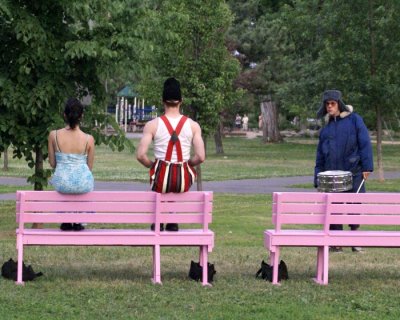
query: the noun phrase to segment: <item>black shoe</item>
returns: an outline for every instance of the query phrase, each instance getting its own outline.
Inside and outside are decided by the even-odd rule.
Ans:
[[[178,224],[174,223],[171,223],[166,225],[166,230],[169,231],[175,231],[173,232],[179,231],[179,229]]]
[[[69,231],[73,230],[73,226],[72,223],[63,223],[60,225],[60,229],[63,231]]]
[[[160,224],[160,231],[164,231],[164,224]],[[155,223],[151,224],[151,230],[154,231],[155,229],[155,224],[153,224]]]
[[[72,225],[74,231],[80,231],[85,229],[85,228],[82,224],[78,223],[74,223],[73,226]]]

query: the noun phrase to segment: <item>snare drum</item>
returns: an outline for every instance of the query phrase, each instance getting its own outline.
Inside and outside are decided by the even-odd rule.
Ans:
[[[337,170],[335,171],[326,171],[318,173],[317,177],[318,181],[318,192],[342,192],[350,190],[353,188],[352,173],[348,171],[343,171]]]

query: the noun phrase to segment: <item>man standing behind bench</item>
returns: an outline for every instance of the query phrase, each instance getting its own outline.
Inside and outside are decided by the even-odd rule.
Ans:
[[[182,103],[182,97],[179,81],[174,78],[168,78],[164,83],[164,87],[162,97],[165,111],[163,116],[154,119],[146,123],[143,130],[143,136],[139,144],[137,151],[137,160],[146,167],[150,169],[150,181],[152,190],[156,192],[163,193],[173,192],[178,193],[185,192],[189,190],[196,177],[195,166],[202,163],[205,159],[205,150],[200,127],[198,123],[181,114],[180,107]],[[149,146],[153,140],[154,156],[155,160],[151,161],[147,155]],[[170,223],[166,225],[166,231],[178,231],[178,224],[174,223]],[[192,144],[195,152],[191,158],[191,148]],[[161,225],[159,230],[163,231],[163,225]],[[154,224],[150,227],[154,230]]]
[[[346,192],[358,192],[365,193],[366,191],[364,182],[373,170],[373,156],[371,143],[368,130],[363,121],[362,117],[353,111],[353,107],[345,104],[342,100],[342,93],[337,90],[327,90],[323,93],[322,102],[317,113],[318,118],[325,117],[326,124],[321,130],[319,137],[319,143],[317,149],[314,179],[314,186],[317,187],[317,177],[319,172],[330,170],[341,170],[353,172],[353,188]],[[329,230],[343,230],[343,225],[339,225],[331,224]],[[330,250],[334,252],[341,252],[343,248],[337,247],[331,247]],[[355,253],[363,250],[359,247],[351,247]],[[357,230],[360,225],[350,225],[351,230]]]

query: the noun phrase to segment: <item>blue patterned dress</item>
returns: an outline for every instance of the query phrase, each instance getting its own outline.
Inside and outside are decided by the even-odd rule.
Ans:
[[[75,194],[86,193],[92,191],[94,187],[94,178],[87,164],[87,153],[86,155],[87,142],[86,144],[84,153],[80,154],[64,153],[59,148],[57,140],[57,130],[56,133],[56,143],[58,151],[55,152],[56,162],[56,168],[50,182],[57,192],[64,193]]]

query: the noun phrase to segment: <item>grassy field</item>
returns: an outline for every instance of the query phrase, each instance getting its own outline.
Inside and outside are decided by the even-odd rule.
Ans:
[[[301,143],[289,140],[280,144],[263,144],[259,138],[254,139],[236,138],[224,138],[224,155],[216,155],[214,142],[210,139],[207,144],[207,158],[202,167],[202,176],[204,181],[217,181],[233,179],[264,178],[270,177],[312,175],[315,163],[316,139],[303,140]],[[95,179],[100,180],[122,181],[127,180],[148,181],[148,171],[137,162],[134,154],[127,151],[113,152],[107,147],[101,146],[96,148],[94,171]],[[398,145],[383,145],[383,162],[385,171],[395,171],[399,169],[400,149]],[[32,174],[32,170],[28,168],[24,160],[14,159],[9,160],[10,171],[1,172],[1,176],[13,176],[26,177]],[[139,140],[133,140],[136,147]]]
[[[0,319],[316,319],[400,319],[399,299],[400,289],[400,251],[395,249],[366,249],[363,254],[356,254],[347,249],[341,254],[330,254],[330,285],[318,286],[310,280],[314,276],[316,249],[298,248],[283,248],[281,258],[287,263],[290,278],[279,287],[254,277],[262,259],[266,259],[267,255],[263,247],[263,230],[271,226],[271,197],[260,195],[232,195],[216,194],[212,228],[216,234],[216,246],[210,256],[210,261],[215,264],[217,272],[213,287],[205,288],[187,278],[190,262],[198,257],[197,248],[162,248],[162,286],[151,284],[151,252],[150,248],[64,247],[30,247],[25,250],[25,261],[33,266],[36,271],[42,271],[45,275],[21,287],[8,280],[0,279]],[[16,258],[15,243],[15,203],[10,201],[2,201],[0,207],[0,261],[6,261],[11,257]]]
[[[33,187],[30,185],[23,186],[11,185],[0,185],[0,194],[5,193],[13,193],[17,191],[18,190],[32,190]],[[51,186],[47,186],[49,187],[44,188],[44,190],[54,190]]]
[[[268,258],[263,245],[263,229],[271,227],[271,195],[251,195],[215,194],[212,229],[216,235],[215,247],[210,256],[210,261],[215,264],[217,272],[213,288],[204,288],[198,283],[189,280],[187,276],[191,260],[197,260],[198,253],[196,248],[162,248],[162,286],[151,284],[151,248],[65,247],[30,247],[25,250],[25,262],[32,265],[36,271],[42,271],[44,276],[19,288],[11,281],[0,278],[0,319],[286,319],[400,319],[400,251],[395,249],[367,249],[361,254],[356,254],[347,249],[341,254],[330,254],[330,285],[318,286],[311,281],[315,270],[316,249],[307,248],[283,248],[281,257],[288,266],[290,279],[278,287],[254,277],[262,259]],[[312,175],[315,155],[315,140],[309,140],[303,143],[287,142],[281,144],[263,145],[259,139],[228,138],[224,140],[225,155],[219,156],[215,155],[213,143],[209,141],[207,160],[202,167],[203,179],[210,180],[261,178],[279,176]],[[97,147],[94,175],[97,180],[147,180],[147,171],[138,164],[134,155],[127,152],[114,153],[105,147]],[[0,264],[12,257],[16,260],[15,239],[15,201],[0,201]],[[384,157],[385,171],[398,171],[399,146],[384,146]],[[10,159],[10,170],[2,175],[26,177],[31,174],[22,160]],[[398,191],[398,180],[386,180],[384,184],[372,180],[368,181],[368,190],[383,191]],[[13,192],[22,187],[10,186],[0,186],[0,192]]]

